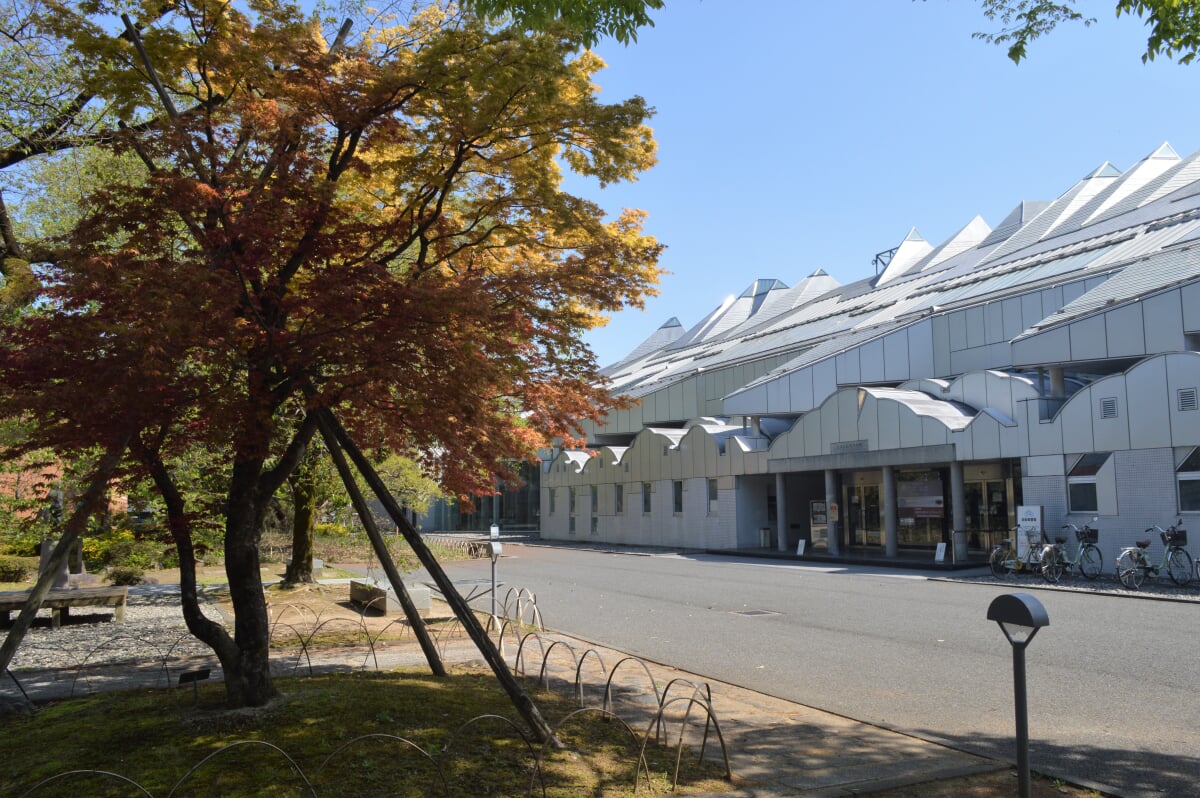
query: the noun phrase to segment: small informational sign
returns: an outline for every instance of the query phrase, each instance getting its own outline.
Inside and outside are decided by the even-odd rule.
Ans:
[[[499,538],[499,526],[493,523],[490,527],[490,538],[494,540]]]
[[[830,523],[835,523],[839,521],[839,504],[836,502],[832,502],[828,504],[828,519]]]
[[[947,545],[946,542],[942,541],[937,543],[935,553],[935,562],[942,563],[945,561],[945,557]]]
[[[810,502],[810,520],[813,525],[826,524],[828,520],[826,505],[826,501],[814,500]]]
[[[1024,556],[1027,550],[1029,538],[1032,537],[1036,540],[1040,540],[1043,532],[1043,507],[1039,505],[1022,505],[1017,507],[1017,522],[1018,530],[1016,542],[1019,556]]]
[[[805,552],[806,544],[806,539],[802,539],[798,542],[796,554],[798,556],[803,556]]]

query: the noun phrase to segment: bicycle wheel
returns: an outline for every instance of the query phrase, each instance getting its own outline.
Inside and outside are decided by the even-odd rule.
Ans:
[[[1084,577],[1090,580],[1096,579],[1102,571],[1103,565],[1102,555],[1098,547],[1093,544],[1087,544],[1080,550],[1078,564],[1080,570]]]
[[[1193,565],[1191,556],[1186,550],[1174,547],[1168,556],[1167,570],[1170,577],[1176,585],[1185,586],[1190,582],[1193,574]]]
[[[989,567],[993,576],[997,578],[1004,578],[1011,574],[1013,562],[1015,558],[1015,553],[1010,549],[1001,547],[993,550],[989,560]]]
[[[1044,579],[1048,582],[1053,583],[1057,583],[1061,577],[1064,571],[1064,559],[1062,554],[1055,546],[1047,546],[1043,553],[1041,563],[1041,572]]]
[[[1122,585],[1128,589],[1135,590],[1139,588],[1145,577],[1145,572],[1142,566],[1141,559],[1132,551],[1126,550],[1118,557],[1116,567],[1117,576]]]

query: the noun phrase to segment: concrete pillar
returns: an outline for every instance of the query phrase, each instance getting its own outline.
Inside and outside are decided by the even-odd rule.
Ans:
[[[777,547],[780,552],[788,552],[788,530],[789,526],[786,496],[786,484],[785,473],[776,473],[776,501],[777,523]]]
[[[1059,398],[1064,398],[1066,392],[1065,385],[1064,372],[1062,367],[1050,367],[1050,393],[1052,397]]]
[[[882,491],[884,522],[885,553],[888,558],[898,558],[898,505],[895,472],[892,466],[883,466],[882,471]]]
[[[950,465],[951,494],[952,512],[952,534],[954,562],[965,562],[967,558],[967,523],[965,501],[965,490],[963,468],[962,463],[954,460]]]
[[[833,520],[833,506],[839,503],[837,471],[828,468],[825,472],[825,492],[828,526],[828,553],[835,556],[840,554],[840,530],[842,523],[840,519],[840,511],[838,520]]]

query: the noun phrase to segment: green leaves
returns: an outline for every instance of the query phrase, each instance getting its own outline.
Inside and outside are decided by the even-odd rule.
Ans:
[[[648,11],[662,8],[664,0],[468,0],[466,5],[482,17],[498,19],[508,16],[517,27],[539,31],[551,30],[555,25],[561,25],[578,37],[586,47],[594,46],[601,38],[610,37],[624,44],[636,41],[638,28],[654,25]]]

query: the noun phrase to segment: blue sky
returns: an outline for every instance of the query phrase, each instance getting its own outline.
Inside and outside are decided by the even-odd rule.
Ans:
[[[567,189],[595,200],[611,212],[631,206],[648,210],[647,230],[667,245],[660,296],[647,300],[645,311],[626,310],[586,337],[602,365],[619,359],[673,315],[688,328],[730,294],[738,294],[757,277],[775,277],[791,285],[821,267],[844,284],[871,275],[874,253],[896,247],[913,226],[936,247],[978,214],[993,228],[1022,200],[1052,200],[1106,160],[1124,170],[1167,141],[1184,157],[1200,147],[1199,65],[1186,67],[1161,58],[1145,66],[1140,59],[1147,33],[1140,19],[1114,18],[1114,0],[1080,4],[1099,20],[1094,26],[1069,25],[1036,42],[1019,67],[1008,60],[1004,49],[970,37],[974,31],[995,29],[973,2],[887,0],[835,3],[804,0],[669,0],[633,46],[604,42],[597,49],[610,66],[597,77],[605,100],[641,94],[654,108],[660,163],[637,182],[603,189],[572,177]]]

